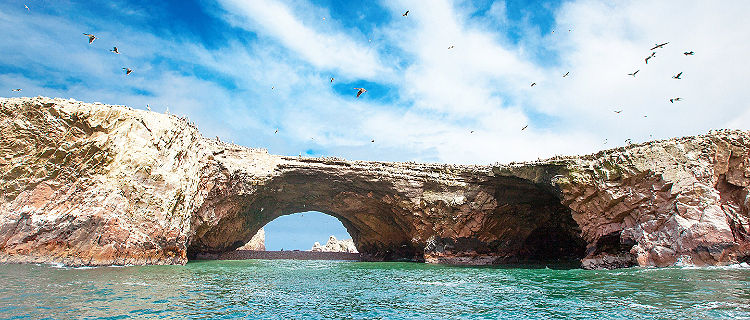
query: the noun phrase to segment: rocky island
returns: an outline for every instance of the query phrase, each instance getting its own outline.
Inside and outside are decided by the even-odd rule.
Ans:
[[[216,254],[232,251],[247,243],[262,226],[282,215],[313,210],[333,215],[343,223],[363,257],[370,260],[404,260],[452,264],[489,264],[576,259],[586,268],[611,268],[635,266],[718,265],[750,261],[750,133],[746,131],[714,131],[705,135],[636,144],[583,156],[559,157],[542,161],[481,166],[384,162],[280,156],[204,137],[187,119],[120,106],[39,97],[0,99],[0,261],[11,263],[61,263],[69,265],[183,264],[200,254]]]

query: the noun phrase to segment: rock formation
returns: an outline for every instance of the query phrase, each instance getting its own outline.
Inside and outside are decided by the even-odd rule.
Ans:
[[[750,201],[750,134],[746,131],[717,131],[701,136],[644,143],[578,157],[562,157],[536,162],[486,166],[350,161],[334,158],[286,157],[205,138],[186,119],[124,107],[38,97],[0,99],[0,262],[57,262],[72,265],[145,264],[179,264],[198,254],[223,253],[245,245],[262,226],[282,215],[305,211],[321,211],[341,220],[364,258],[372,260],[407,260],[440,263],[478,264],[579,259],[584,267],[668,266],[674,264],[717,265],[748,261],[750,253],[748,205]]]
[[[355,245],[352,239],[338,240],[335,236],[331,235],[328,240],[325,246],[322,246],[319,242],[315,242],[310,251],[317,252],[339,252],[354,253],[358,253]]]
[[[262,251],[266,251],[265,242],[265,232],[262,227],[246,244],[238,248],[237,250],[245,250]]]

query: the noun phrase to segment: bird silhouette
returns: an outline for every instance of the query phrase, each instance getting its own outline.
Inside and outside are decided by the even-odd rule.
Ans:
[[[535,81],[534,84],[533,82],[530,86],[532,87],[536,85]]]
[[[335,77],[331,77],[330,80],[331,83],[333,83],[335,79],[333,78]]]
[[[694,51],[691,51],[687,52],[682,53],[686,56],[690,55],[694,55],[695,54]]]
[[[636,70],[635,72],[627,74],[634,77],[636,76],[636,75],[640,70]]]
[[[272,86],[272,90],[276,89],[275,88],[275,86]]]
[[[359,98],[362,93],[367,92],[367,90],[363,88],[354,88],[355,90],[359,90],[358,91],[356,95],[357,98]]]
[[[373,139],[372,138],[371,143],[374,143],[376,141]]]
[[[655,57],[655,52],[652,52],[652,54],[646,58],[645,59],[645,63],[648,64],[648,60],[654,57]]]
[[[474,130],[471,130],[470,133],[474,133]]]
[[[274,133],[275,134],[279,133],[278,132],[278,129],[276,129]]]
[[[146,107],[148,111],[151,111],[150,105],[148,103]]]
[[[615,110],[614,112],[618,114],[622,112],[622,110]]]
[[[565,72],[567,73],[563,75],[563,77],[567,77],[568,76],[570,72]]]
[[[19,88],[17,89],[12,89],[13,92],[19,92],[23,90]]]
[[[681,98],[677,97],[678,98],[672,98],[668,100],[672,103],[674,103],[676,101],[681,101]]]
[[[671,77],[674,79],[681,79],[681,76],[683,72],[680,72],[674,76]]]
[[[110,51],[116,54],[120,54],[120,53],[117,47],[113,47],[112,51],[111,49]]]
[[[659,44],[655,44],[655,46],[649,50],[654,50],[660,48],[661,48],[670,42],[664,42],[666,43]]]
[[[25,9],[28,9],[26,10],[30,12],[30,8],[26,5],[24,5]]]
[[[129,68],[122,68],[125,72],[126,76],[127,75],[131,74],[133,70]]]
[[[607,144],[608,143],[608,139],[605,139],[603,144]]]
[[[409,10],[406,11],[406,12],[402,14],[402,16],[407,17],[409,13]]]
[[[82,34],[86,36],[87,36],[89,40],[89,44],[90,44],[95,40],[99,38],[95,36],[96,35],[85,33]]]
[[[453,49],[454,47],[454,45],[452,45],[447,48],[449,49]]]
[[[526,126],[522,127],[521,131],[525,130],[528,126],[529,125],[524,125]]]

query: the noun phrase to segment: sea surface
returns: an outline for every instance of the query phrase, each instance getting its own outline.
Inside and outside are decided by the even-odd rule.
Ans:
[[[492,267],[456,267],[410,263],[376,263],[333,261],[247,260],[243,261],[200,261],[181,266],[149,266],[74,268],[46,265],[0,265],[0,319],[172,319],[176,318],[207,319],[507,319],[513,318],[606,319],[750,319],[750,268],[746,265],[711,268],[626,269],[606,271],[548,268],[536,266]]]

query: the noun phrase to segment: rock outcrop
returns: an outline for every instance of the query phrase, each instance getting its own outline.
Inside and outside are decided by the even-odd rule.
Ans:
[[[339,252],[354,253],[358,253],[355,245],[352,239],[338,240],[335,236],[331,235],[328,240],[325,246],[322,246],[319,242],[315,242],[313,246],[310,251],[315,252]]]
[[[237,250],[243,250],[262,251],[266,251],[265,242],[265,232],[262,227],[246,244],[238,248]]]
[[[749,226],[750,180],[750,134],[746,131],[715,131],[706,135],[638,144],[578,157],[562,157],[536,162],[486,166],[350,161],[334,158],[284,157],[203,137],[186,119],[124,107],[41,98],[0,99],[0,262],[57,262],[72,265],[144,264],[180,264],[197,255],[228,252],[246,244],[261,227],[280,216],[305,211],[320,211],[338,218],[347,229],[365,260],[408,260],[441,263],[479,264],[580,259],[584,267],[668,266],[673,264],[716,265],[747,261],[750,256]]]

